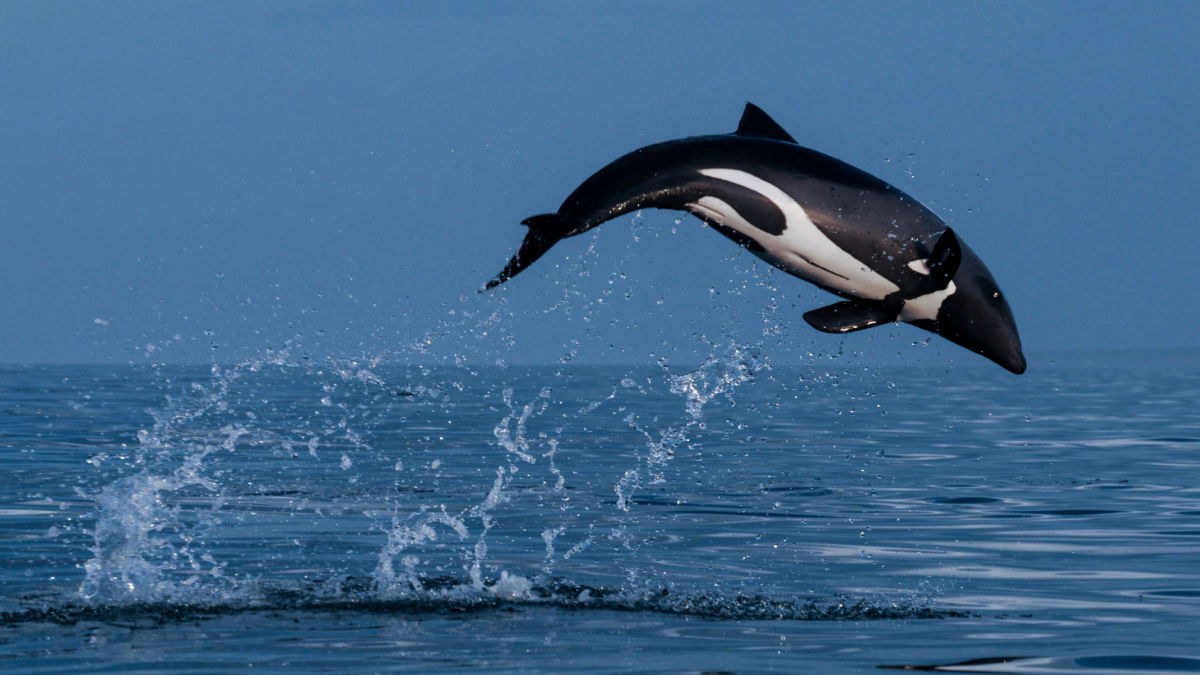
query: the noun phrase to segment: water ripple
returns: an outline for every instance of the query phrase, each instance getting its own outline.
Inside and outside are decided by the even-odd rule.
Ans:
[[[438,615],[551,608],[584,611],[615,611],[699,617],[735,621],[844,621],[947,618],[968,616],[964,611],[932,608],[918,603],[877,601],[839,596],[825,599],[807,598],[775,598],[760,594],[678,593],[665,587],[632,591],[582,585],[560,580],[531,587],[513,597],[489,592],[494,586],[477,589],[466,579],[444,578],[422,579],[423,592],[407,597],[383,600],[371,594],[369,580],[347,580],[337,585],[343,591],[332,598],[320,583],[303,588],[268,588],[253,600],[212,603],[163,602],[93,605],[72,603],[0,613],[0,626],[45,623],[71,625],[82,622],[153,625],[250,613],[275,612],[355,612],[371,614]]]

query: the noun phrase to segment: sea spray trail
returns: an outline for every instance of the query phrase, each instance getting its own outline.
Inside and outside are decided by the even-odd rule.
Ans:
[[[439,602],[544,601],[556,594],[545,589],[579,586],[585,596],[663,609],[668,596],[675,611],[705,594],[688,591],[683,577],[659,567],[646,544],[676,536],[657,508],[638,513],[678,489],[666,467],[683,450],[696,476],[705,443],[741,431],[747,424],[729,421],[714,430],[705,410],[719,400],[727,412],[737,405],[735,390],[771,369],[761,340],[780,339],[777,302],[762,310],[763,338],[751,345],[697,335],[709,351],[699,367],[679,372],[660,357],[658,371],[617,369],[580,390],[571,364],[584,343],[570,338],[551,370],[506,369],[504,353],[514,338],[505,299],[463,300],[408,346],[383,355],[350,359],[313,359],[299,340],[267,355],[213,372],[151,413],[156,424],[141,434],[132,465],[116,467],[124,476],[89,494],[99,507],[92,554],[77,597],[89,605],[258,606],[282,592],[302,593],[316,579],[321,601],[346,601],[350,579],[371,579],[355,593],[354,602]],[[543,310],[579,321],[587,334],[625,278],[613,271],[599,295],[586,298],[564,283],[561,297]],[[342,561],[308,569],[294,564],[317,553]],[[338,541],[314,541],[308,530],[335,527]],[[577,263],[586,277],[596,244],[594,240]],[[767,597],[767,603],[810,605],[817,600]],[[878,608],[893,602],[886,599],[859,601]],[[640,220],[634,218],[633,237],[642,237]],[[597,431],[605,441],[591,455]],[[500,368],[468,365],[481,359]],[[718,598],[699,603],[720,607]],[[752,283],[771,288],[755,275]]]
[[[364,399],[449,411],[451,423],[459,410],[437,399],[445,384],[404,386],[424,393],[397,398],[389,379],[372,370],[287,364],[281,357],[267,364],[256,362],[214,371],[211,385],[192,384],[190,403],[173,399],[152,429],[140,435],[144,442],[135,463],[154,466],[111,483],[95,497],[101,506],[95,544],[79,598],[96,606],[144,605],[165,602],[191,606],[263,603],[264,591],[279,582],[238,568],[223,556],[220,537],[232,531],[224,519],[251,526],[256,512],[245,513],[237,505],[269,497],[275,489],[246,494],[233,491],[245,478],[213,464],[216,456],[269,450],[276,461],[315,463],[326,457],[352,486],[364,478],[352,469],[368,462],[378,423],[359,410]],[[732,390],[766,367],[754,349],[731,344],[721,358],[711,358],[697,370],[677,376],[660,370],[661,382],[676,400],[675,421],[642,421],[615,409],[637,434],[628,445],[612,447],[615,466],[634,461],[635,468],[607,475],[618,501],[597,512],[595,502],[577,508],[565,495],[571,483],[554,461],[563,448],[561,438],[607,405],[621,408],[624,398],[645,396],[653,378],[638,386],[627,375],[609,386],[610,394],[583,404],[555,399],[551,388],[543,385],[531,399],[520,403],[512,387],[500,390],[500,419],[493,425],[490,444],[504,452],[479,502],[455,507],[438,500],[437,493],[408,492],[391,506],[390,525],[377,525],[381,495],[369,492],[337,507],[337,514],[344,519],[358,511],[363,530],[387,532],[371,576],[374,599],[384,601],[415,598],[464,600],[464,593],[513,599],[532,597],[534,585],[565,582],[550,575],[600,542],[618,549],[638,546],[620,520],[633,504],[631,474],[662,482],[661,468],[691,433],[704,428],[703,407],[716,396],[732,400]],[[310,381],[311,407],[357,417],[357,431],[338,414],[315,427],[298,419],[281,419],[251,427],[228,422],[244,415],[237,402],[257,392],[256,376],[282,375]],[[503,508],[515,502],[522,512],[541,513],[542,526],[518,541],[514,568],[511,536],[507,561],[489,560],[489,533],[508,517]],[[323,518],[329,507],[316,507],[303,494],[292,494],[279,507],[285,514],[310,513]],[[530,432],[533,421],[556,416],[553,430]],[[458,567],[462,576],[459,584],[430,584],[429,579],[444,579]],[[389,456],[394,468],[418,465],[411,457]],[[313,572],[327,578],[344,578],[349,571],[335,568]],[[347,382],[353,384],[361,401],[344,395]],[[630,561],[624,575],[636,577],[639,561]],[[635,598],[651,592],[640,586],[626,590]],[[428,466],[436,475],[443,460],[433,459]],[[307,410],[305,405],[291,405],[286,411]],[[514,486],[514,480],[527,477],[534,480]]]
[[[776,598],[760,595],[694,593],[645,582],[609,587],[580,584],[549,575],[553,569],[596,543],[596,523],[586,525],[583,537],[557,558],[553,543],[569,527],[562,525],[540,531],[546,555],[535,570],[492,570],[485,576],[488,532],[497,521],[497,509],[517,496],[510,487],[521,466],[537,464],[538,455],[551,460],[558,450],[558,440],[540,432],[532,442],[528,435],[529,423],[553,409],[551,389],[545,386],[527,404],[516,403],[511,386],[499,392],[506,411],[491,433],[509,461],[499,466],[483,501],[451,514],[445,504],[426,503],[404,518],[397,508],[368,587],[335,569],[325,571],[330,580],[293,586],[262,578],[224,579],[219,571],[226,565],[205,550],[202,536],[180,535],[189,548],[175,548],[169,537],[183,519],[179,505],[167,506],[173,493],[194,484],[213,494],[210,509],[216,513],[231,498],[214,480],[202,477],[203,462],[213,451],[235,452],[239,440],[252,432],[225,425],[209,435],[184,427],[216,412],[235,413],[231,388],[264,368],[258,361],[226,370],[215,369],[212,387],[192,386],[197,395],[191,407],[173,402],[153,430],[140,436],[147,441],[141,456],[153,455],[158,464],[168,464],[170,439],[188,438],[177,470],[160,480],[139,474],[133,483],[154,485],[148,496],[123,479],[106,488],[101,500],[151,497],[157,510],[148,514],[143,507],[121,508],[114,503],[101,513],[99,528],[127,527],[137,547],[115,547],[121,554],[99,555],[87,564],[88,578],[80,593],[85,605],[4,616],[6,622],[185,618],[198,615],[270,609],[348,609],[391,612],[466,611],[503,607],[503,602],[568,608],[658,612],[712,617],[805,620],[946,616],[919,603],[846,599]],[[712,357],[694,371],[678,375],[660,371],[669,392],[679,400],[678,421],[659,430],[631,423],[645,442],[644,455],[635,446],[611,450],[628,453],[649,476],[671,459],[672,450],[688,440],[685,431],[704,429],[704,406],[718,396],[733,401],[732,390],[767,368],[755,349],[730,344],[721,358]],[[445,576],[445,565],[422,573],[421,548],[443,536],[455,541],[464,577]],[[633,390],[644,396],[645,387],[624,376],[606,396],[575,410],[580,419]],[[181,549],[188,561],[197,554],[211,566],[207,572],[193,563],[181,581],[167,582],[181,570],[158,560],[163,556],[177,558]],[[386,387],[386,380],[373,373],[332,369],[338,380]],[[628,512],[633,502],[622,492],[626,475],[616,482],[617,511]],[[330,407],[329,394],[334,391],[328,380],[314,390],[322,406]],[[292,366],[277,358],[269,365],[300,369],[306,376],[323,371],[310,365]],[[600,538],[628,547],[628,534],[617,529]],[[551,466],[551,492],[562,493],[565,477]],[[257,430],[258,439],[275,442],[284,436],[272,430]],[[631,580],[640,577],[635,564],[624,572]],[[468,522],[477,522],[474,538]],[[361,447],[361,437],[350,444]]]
[[[446,559],[456,556],[469,590],[515,597],[529,592],[533,580],[545,582],[553,571],[601,541],[624,548],[637,548],[617,516],[586,513],[566,497],[567,479],[557,462],[563,431],[622,394],[646,390],[625,376],[612,385],[610,395],[567,410],[546,385],[529,402],[517,404],[511,385],[499,392],[506,410],[492,430],[492,442],[506,453],[478,503],[457,506],[438,502],[435,493],[413,504],[410,489],[400,501],[383,494],[367,494],[322,505],[306,496],[304,486],[275,487],[260,476],[240,476],[224,468],[226,456],[267,451],[287,464],[336,462],[351,487],[361,480],[363,463],[381,464],[378,427],[413,424],[399,408],[442,411],[449,426],[465,404],[463,377],[474,376],[461,352],[453,356],[457,370],[433,377],[427,366],[410,367],[405,382],[390,381],[380,374],[380,365],[402,353],[362,359],[313,360],[298,342],[229,368],[213,367],[210,382],[193,382],[187,395],[168,397],[150,430],[140,432],[132,473],[89,495],[99,506],[92,553],[78,597],[95,605],[171,602],[217,604],[231,600],[255,600],[269,577],[242,569],[220,551],[231,520],[249,525],[266,510],[276,519],[362,515],[368,531],[385,532],[372,576],[376,594],[385,600],[427,591],[423,577],[438,577],[455,568]],[[676,422],[624,413],[622,421],[644,438],[644,443],[611,449],[619,462],[623,453],[635,466],[609,478],[618,511],[627,512],[642,482],[663,483],[662,466],[693,429],[704,429],[703,404],[748,380],[763,361],[752,349],[729,345],[721,357],[712,356],[695,372],[666,376],[672,392],[685,400]],[[548,522],[524,548],[540,553],[535,567],[527,560],[512,570],[489,563],[489,535],[505,505],[526,496],[538,500]],[[405,359],[428,356],[428,348],[465,326],[473,335],[506,334],[503,304],[489,312],[454,311],[403,353]],[[268,420],[254,396],[280,377],[310,382],[311,391],[271,405]],[[432,472],[434,481],[396,479],[395,484],[437,482],[442,459],[418,462],[403,452],[388,460],[394,473]],[[588,320],[614,287],[615,275],[601,297],[575,307],[568,289],[554,307]],[[546,414],[552,405],[558,420],[553,429],[527,434],[529,420]],[[538,486],[512,485],[523,469],[550,472]],[[565,365],[578,351],[570,344],[557,361]],[[261,504],[269,500],[271,508],[246,511],[239,504]],[[550,384],[566,385],[561,369],[551,376]],[[433,437],[425,436],[427,454],[438,452]],[[379,524],[379,514],[391,511],[390,524]],[[326,570],[333,579],[346,575],[340,570]],[[422,555],[433,560],[424,571]]]

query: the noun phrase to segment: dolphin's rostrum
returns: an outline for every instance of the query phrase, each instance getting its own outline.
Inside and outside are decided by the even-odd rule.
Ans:
[[[749,103],[734,134],[693,137],[651,145],[624,155],[595,173],[571,193],[555,213],[532,216],[522,222],[530,228],[517,253],[484,290],[496,287],[529,266],[561,239],[581,233],[618,216],[645,208],[687,211],[774,266],[846,299],[803,315],[817,330],[841,334],[893,321],[903,321],[938,334],[984,356],[1017,374],[1027,367],[1011,310],[984,263],[935,214],[895,187],[841,161],[803,147],[759,108]]]

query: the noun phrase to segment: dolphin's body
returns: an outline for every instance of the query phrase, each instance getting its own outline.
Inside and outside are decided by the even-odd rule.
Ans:
[[[494,288],[526,268],[562,238],[577,235],[618,216],[645,208],[688,211],[774,266],[846,299],[803,315],[813,327],[826,332],[850,332],[897,320],[929,330],[984,356],[1015,373],[1024,373],[1026,363],[1010,308],[986,267],[940,218],[900,190],[844,162],[803,147],[760,109],[749,103],[734,134],[693,137],[651,145],[625,155],[596,172],[568,196],[556,213],[537,215],[522,222],[530,228],[518,252],[486,289]]]

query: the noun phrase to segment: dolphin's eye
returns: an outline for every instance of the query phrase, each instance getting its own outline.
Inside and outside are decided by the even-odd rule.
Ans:
[[[993,298],[998,300],[1001,296],[1000,292],[994,292],[993,294]]]

